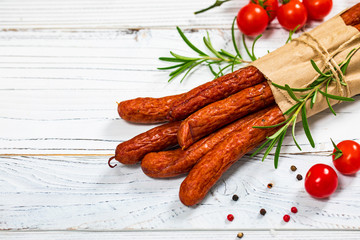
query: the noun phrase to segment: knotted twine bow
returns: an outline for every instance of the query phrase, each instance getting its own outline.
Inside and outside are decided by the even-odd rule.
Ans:
[[[346,82],[346,78],[340,68],[339,64],[337,64],[334,58],[338,53],[343,51],[349,43],[352,43],[354,39],[358,38],[360,33],[355,35],[347,41],[341,45],[334,51],[330,54],[326,48],[322,45],[320,41],[316,38],[309,32],[302,33],[302,38],[293,39],[293,41],[297,41],[302,43],[312,48],[321,58],[323,63],[325,63],[323,68],[319,70],[323,71],[327,68],[332,72],[333,76],[336,80],[336,87],[338,91],[340,96],[346,97],[350,96],[350,88]],[[319,76],[315,76],[310,82],[311,83],[316,80]],[[344,91],[342,86],[345,86],[345,91]],[[349,58],[343,60],[343,62],[347,62],[345,61]],[[306,39],[312,39],[310,41]]]
[[[350,62],[349,69],[352,65],[351,80],[349,85],[348,80],[348,72],[344,76],[338,64],[346,60],[348,53],[355,48],[360,47],[360,34],[358,30],[350,26],[346,26],[339,14],[331,19],[323,23],[309,32],[303,34],[298,38],[293,40],[289,43],[257,60],[251,64],[259,69],[269,81],[283,86],[286,84],[293,88],[302,88],[307,87],[320,76],[312,66],[310,60],[314,60],[321,70],[329,69],[337,82],[333,85],[329,85],[328,92],[331,94],[346,97],[360,93],[360,58],[358,55],[354,56]],[[270,84],[275,100],[279,107],[284,112],[290,108],[295,104],[294,100],[288,95],[286,91],[276,88]],[[308,117],[327,108],[327,104],[323,96],[318,96],[317,102],[311,110],[308,103],[306,106]],[[331,100],[332,106],[339,101]],[[354,70],[355,65],[359,66]]]

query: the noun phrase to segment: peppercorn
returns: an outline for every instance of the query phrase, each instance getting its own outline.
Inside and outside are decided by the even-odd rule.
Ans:
[[[270,189],[274,186],[272,185],[274,184],[270,183],[266,186]]]
[[[297,180],[301,181],[303,178],[301,174],[297,174],[296,179],[297,177]]]
[[[264,216],[266,213],[266,211],[263,207],[260,211],[260,214]]]
[[[240,232],[237,234],[237,238],[241,238],[245,235],[241,232]]]
[[[290,167],[291,171],[295,172],[297,169],[297,167],[293,165]]]
[[[238,201],[239,198],[238,195],[237,196],[236,194],[232,196],[232,200],[234,201]]]
[[[289,222],[290,218],[290,216],[286,214],[286,215],[283,216],[283,220],[286,222]]]
[[[234,220],[234,216],[232,214],[228,214],[227,217],[228,221],[233,221]]]
[[[292,213],[297,213],[298,211],[299,210],[295,207],[292,207],[291,210]]]

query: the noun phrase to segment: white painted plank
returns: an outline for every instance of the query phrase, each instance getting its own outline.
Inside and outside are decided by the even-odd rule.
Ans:
[[[153,127],[148,125],[136,125],[127,123],[117,117],[116,102],[137,97],[151,96],[158,97],[185,92],[198,85],[212,79],[210,72],[205,68],[199,70],[181,84],[178,78],[167,84],[168,72],[156,71],[157,67],[167,65],[156,59],[160,56],[168,56],[170,49],[192,56],[193,54],[182,41],[175,30],[142,30],[138,32],[115,31],[69,32],[44,31],[40,32],[0,32],[0,67],[1,71],[0,100],[0,154],[112,154],[117,144]],[[330,151],[332,147],[329,138],[336,140],[349,139],[359,140],[360,129],[354,128],[349,131],[349,127],[360,116],[358,102],[342,104],[334,108],[339,114],[335,118],[328,110],[310,119],[310,125],[317,145],[315,152]],[[261,56],[281,46],[287,37],[287,33],[283,31],[275,31],[259,40],[256,50],[256,55]],[[233,52],[230,40],[230,32],[225,30],[209,30],[214,46]],[[185,32],[197,46],[203,46],[202,37],[206,32],[201,30],[194,32]],[[313,152],[299,126],[298,131],[298,139],[305,152]],[[298,153],[290,137],[286,137],[284,151]]]
[[[0,21],[4,30],[30,29],[78,29],[111,28],[115,29],[122,28],[167,28],[176,26],[180,26],[194,28],[225,28],[229,29],[233,19],[241,7],[245,5],[249,1],[231,1],[222,5],[221,7],[199,15],[194,15],[193,12],[207,7],[215,2],[215,0],[204,0],[200,1],[186,0],[181,1],[171,0],[123,0],[119,1],[115,0],[105,0],[101,1],[87,0],[55,0],[51,1],[43,0],[30,1],[22,0],[7,0],[0,2]],[[355,0],[334,0],[334,5],[330,17],[342,10],[359,2]],[[276,20],[269,26],[272,28],[280,28]],[[315,22],[311,24],[319,24]]]
[[[347,240],[355,240],[359,239],[360,235],[359,231],[308,231],[304,230],[298,231],[287,231],[265,230],[261,231],[243,230],[240,227],[238,231],[232,230],[234,231],[140,231],[118,232],[101,232],[79,231],[75,231],[33,232],[29,231],[21,232],[0,232],[1,239],[6,240],[17,240],[24,239],[28,240],[33,239],[39,240],[48,239],[58,240],[63,239],[85,240],[92,239],[105,239],[110,240],[115,239],[119,240],[126,239],[135,239],[139,238],[145,240],[150,240],[169,239],[176,240],[181,239],[198,240],[219,239],[226,240],[241,239],[236,237],[239,232],[243,233],[243,239],[252,240],[264,239],[293,240],[302,240],[306,239],[317,240],[336,240],[340,239]]]
[[[272,159],[261,162],[259,158],[244,157],[231,168],[212,189],[203,202],[195,207],[186,207],[178,200],[178,189],[184,177],[172,179],[151,179],[144,175],[138,166],[119,166],[113,169],[108,168],[106,157],[47,156],[17,157],[0,157],[0,164],[0,211],[1,215],[0,229],[5,230],[146,230],[200,230],[279,229],[283,230],[300,229],[359,229],[360,217],[358,210],[360,206],[360,175],[347,177],[339,174],[340,185],[336,193],[328,199],[322,200],[313,199],[304,191],[303,182],[296,179],[297,174],[305,175],[310,166],[320,162],[332,165],[331,158],[328,154],[320,156],[310,154],[302,156],[283,155],[277,170],[273,168]],[[282,221],[283,214],[290,214],[291,218],[289,224]],[[226,221],[226,217],[231,212],[235,218],[233,222]],[[291,206],[296,206],[299,210],[297,214],[290,213]],[[261,207],[268,211],[264,217],[259,214]],[[290,171],[290,165],[296,165],[298,169],[295,173]],[[240,199],[236,202],[232,200],[232,194],[237,194]],[[267,189],[267,183],[273,183],[273,189]]]

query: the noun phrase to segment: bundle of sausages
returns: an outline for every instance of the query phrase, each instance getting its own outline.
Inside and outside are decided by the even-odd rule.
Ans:
[[[141,168],[146,175],[155,178],[165,178],[177,176],[181,174],[188,174],[180,187],[179,197],[183,204],[189,206],[199,203],[227,169],[245,154],[255,148],[269,136],[276,132],[279,128],[253,128],[253,126],[266,126],[279,124],[285,120],[282,112],[276,103],[269,85],[263,74],[255,66],[248,66],[199,86],[185,93],[161,98],[138,98],[121,102],[118,106],[119,116],[125,120],[136,123],[165,123],[118,145],[114,157],[110,158],[108,162],[110,167],[114,167],[110,162],[114,158],[122,164],[135,164],[141,162]],[[340,15],[346,24],[351,25],[360,30],[360,3]],[[175,150],[165,150],[173,147]]]

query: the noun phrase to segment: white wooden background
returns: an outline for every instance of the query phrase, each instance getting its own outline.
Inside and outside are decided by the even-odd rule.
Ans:
[[[348,139],[359,141],[360,97],[356,97],[356,102],[336,105],[336,118],[328,110],[313,117],[308,121],[317,144],[315,149],[310,148],[299,126],[298,139],[304,151],[300,152],[295,148],[290,136],[286,136],[278,170],[274,170],[271,158],[262,163],[258,157],[251,158],[247,155],[234,165],[220,180],[201,204],[195,207],[184,207],[178,199],[178,189],[183,177],[159,180],[146,177],[138,166],[119,166],[110,170],[106,160],[112,155],[117,144],[153,127],[126,123],[117,116],[117,101],[143,96],[157,97],[184,92],[213,78],[206,68],[200,69],[181,84],[178,78],[167,84],[167,72],[157,71],[156,67],[165,66],[156,58],[169,55],[169,50],[192,54],[177,34],[174,26],[181,26],[189,38],[202,48],[202,37],[208,30],[215,46],[233,52],[230,37],[231,22],[237,12],[247,1],[232,1],[217,9],[195,16],[193,12],[212,4],[213,0],[204,1],[147,0],[31,0],[0,0],[0,230],[0,239],[127,239],[138,237],[145,239],[235,239],[238,232],[245,233],[244,239],[360,239],[360,174],[347,177],[339,174],[339,189],[329,199],[315,200],[304,191],[303,182],[296,179],[298,173],[305,175],[310,166],[320,162],[332,165],[329,154],[332,149],[330,137],[337,141]],[[288,35],[274,20],[256,47],[256,54],[260,56],[283,45]],[[358,2],[353,0],[335,0],[332,15]],[[283,214],[291,214],[290,223],[284,223],[282,219]],[[227,222],[226,217],[231,212],[235,217],[234,222]],[[295,215],[289,212],[293,205],[300,211]],[[311,22],[305,29],[310,29],[321,22]],[[236,203],[230,199],[234,193],[240,197]],[[263,207],[268,211],[264,217],[258,213]],[[299,168],[296,172],[289,171],[292,164]],[[266,187],[269,182],[275,184],[271,190]]]

